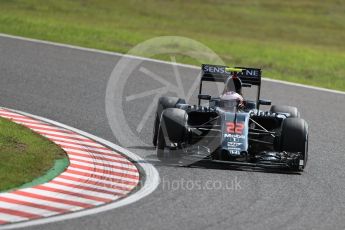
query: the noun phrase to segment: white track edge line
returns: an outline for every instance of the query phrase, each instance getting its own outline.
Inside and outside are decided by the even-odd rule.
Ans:
[[[135,202],[145,197],[150,194],[158,187],[160,180],[158,172],[156,168],[152,165],[137,155],[131,152],[130,151],[101,138],[77,129],[46,118],[15,110],[7,108],[1,107],[0,108],[11,111],[27,116],[67,129],[89,138],[94,140],[111,148],[117,151],[138,163],[137,164],[141,167],[145,174],[145,181],[142,187],[137,191],[120,200],[97,207],[89,209],[82,210],[77,212],[64,214],[56,216],[49,217],[41,219],[33,220],[27,222],[10,224],[6,226],[0,226],[0,230],[9,229],[20,228],[43,224],[46,224],[54,222],[68,219],[72,219],[84,216],[98,213],[107,211],[127,205]]]
[[[143,57],[125,54],[120,53],[116,52],[103,50],[92,48],[83,47],[75,45],[71,45],[62,43],[54,42],[49,41],[23,37],[19,36],[0,33],[0,37],[10,38],[20,40],[49,45],[60,47],[67,48],[84,51],[99,53],[108,55],[113,56],[122,56],[135,59],[149,61],[165,64],[170,64],[168,65],[174,64],[174,65],[186,67],[191,68],[198,68],[195,66],[187,64],[175,63],[174,63],[167,61],[160,60]]]
[[[15,39],[20,40],[54,46],[59,47],[67,48],[84,51],[97,53],[104,54],[112,56],[120,56],[135,59],[153,62],[164,64],[173,65],[189,68],[196,69],[200,69],[200,67],[188,64],[177,63],[149,58],[119,53],[117,52],[103,50],[92,48],[81,47],[81,46],[65,44],[61,43],[42,40],[32,38],[28,38],[19,36],[0,33],[0,37]],[[262,78],[262,80],[279,84],[281,84],[300,87],[304,88],[332,93],[345,95],[345,92],[341,91],[324,88],[320,87],[312,86],[296,83],[268,78]]]

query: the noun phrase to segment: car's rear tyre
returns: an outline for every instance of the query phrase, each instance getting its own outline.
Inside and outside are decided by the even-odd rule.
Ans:
[[[155,115],[155,119],[153,129],[153,140],[152,142],[154,146],[157,146],[158,130],[161,117],[161,115],[164,109],[171,108],[176,108],[176,105],[179,104],[184,104],[186,103],[184,99],[182,99],[175,97],[169,97],[163,96],[165,97],[160,97],[158,101],[157,110]]]
[[[280,105],[273,105],[272,107],[271,105],[270,112],[275,113],[289,113],[290,115],[290,117],[297,118],[301,117],[300,116],[300,114],[297,108],[292,106]]]
[[[308,159],[308,126],[304,119],[298,118],[287,118],[283,121],[282,126],[280,141],[281,151],[292,152],[300,152],[302,156],[303,164],[302,168],[300,168],[302,171],[305,167]]]
[[[184,142],[187,131],[186,129],[187,119],[188,119],[186,111],[180,109],[174,108],[168,108],[163,111],[161,117],[157,137],[157,157],[160,161],[167,162],[173,162],[177,161],[180,157],[181,149],[181,143]],[[172,143],[176,144],[176,146],[172,147],[171,144]]]

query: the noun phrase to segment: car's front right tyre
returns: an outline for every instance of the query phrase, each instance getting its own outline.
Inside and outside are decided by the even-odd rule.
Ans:
[[[181,144],[184,140],[187,131],[186,129],[187,119],[187,114],[185,110],[174,108],[168,108],[162,112],[159,126],[157,136],[157,158],[162,161],[175,161],[180,158],[181,148]]]
[[[187,102],[183,99],[175,97],[171,97],[163,96],[164,97],[160,97],[157,104],[157,109],[156,111],[154,124],[153,129],[153,138],[152,142],[155,147],[157,145],[158,131],[160,123],[161,115],[164,110],[170,108],[176,108],[177,104],[184,104]]]

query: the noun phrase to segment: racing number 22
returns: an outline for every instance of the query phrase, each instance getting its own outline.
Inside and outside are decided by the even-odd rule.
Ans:
[[[243,123],[228,122],[227,121],[226,126],[227,133],[232,133],[241,134],[243,133],[244,125]]]

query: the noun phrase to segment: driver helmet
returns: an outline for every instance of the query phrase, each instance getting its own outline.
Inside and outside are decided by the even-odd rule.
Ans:
[[[236,77],[232,76],[227,79],[225,85],[223,93],[220,97],[223,107],[229,108],[242,107],[243,107],[244,103],[244,100],[242,94],[242,83],[240,79]]]
[[[240,107],[244,105],[244,101],[243,97],[239,94],[233,91],[228,91],[230,92],[223,93],[220,97],[223,107],[230,108],[235,108],[239,106]]]

